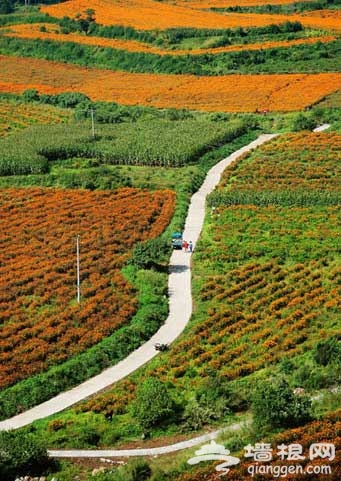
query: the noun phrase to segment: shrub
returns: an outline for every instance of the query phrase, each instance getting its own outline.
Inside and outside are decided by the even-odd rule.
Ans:
[[[37,474],[41,473],[49,464],[47,452],[45,448],[41,445],[33,435],[22,432],[5,432],[0,432],[0,478],[7,481],[14,480],[18,475]]]
[[[173,411],[173,402],[164,384],[155,377],[150,377],[141,384],[137,390],[135,401],[132,404],[132,413],[143,429],[148,429],[156,425],[167,418]]]
[[[302,425],[310,419],[310,412],[311,402],[309,398],[305,396],[295,396],[293,392],[284,378],[279,378],[261,382],[258,384],[252,396],[252,401],[253,421],[256,428],[274,428],[283,427],[288,428]]]
[[[341,345],[339,341],[336,337],[332,337],[322,341],[316,344],[313,354],[313,358],[318,365],[326,366],[334,361],[341,362]]]
[[[158,267],[157,264],[163,260],[168,258],[171,249],[170,244],[166,239],[162,238],[156,238],[137,244],[133,250],[132,257],[129,262],[135,266],[139,269],[148,269]]]
[[[299,113],[294,118],[292,123],[292,127],[293,131],[297,131],[296,132],[304,130],[313,130],[315,126],[315,122],[314,118],[310,115]]]

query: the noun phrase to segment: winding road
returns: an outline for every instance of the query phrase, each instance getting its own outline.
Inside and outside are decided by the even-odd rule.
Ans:
[[[120,362],[72,389],[61,393],[53,398],[9,419],[0,422],[0,430],[16,429],[30,424],[35,421],[57,413],[95,394],[127,376],[145,364],[158,354],[154,347],[155,342],[170,344],[183,332],[192,314],[191,275],[190,264],[192,254],[181,251],[174,251],[170,259],[168,287],[169,295],[169,314],[164,324],[148,341]],[[226,168],[230,164],[245,152],[249,151],[273,138],[277,134],[263,134],[254,141],[238,150],[218,163],[210,169],[200,189],[192,196],[187,216],[183,235],[186,240],[191,241],[195,245],[199,237],[204,221],[206,196],[212,192],[219,182],[222,173]]]
[[[50,416],[64,410],[124,378],[149,361],[159,353],[154,348],[155,342],[170,344],[181,334],[190,319],[192,311],[191,272],[190,266],[191,254],[183,251],[174,251],[170,259],[169,268],[168,290],[169,294],[169,314],[166,321],[156,333],[145,343],[120,362],[72,389],[64,392],[47,401],[11,418],[0,422],[0,431],[20,428],[40,419]],[[263,134],[254,141],[238,150],[212,167],[209,171],[201,187],[192,197],[187,216],[183,235],[185,240],[192,241],[195,246],[199,237],[204,221],[206,196],[210,194],[219,182],[222,172],[235,160],[242,154],[255,148],[273,138],[277,134]]]
[[[107,369],[74,388],[64,392],[37,406],[11,418],[0,422],[0,431],[5,430],[16,429],[30,424],[35,421],[57,413],[93,395],[130,374],[145,364],[159,353],[153,348],[156,342],[170,344],[182,333],[190,319],[192,312],[191,277],[191,254],[181,251],[174,251],[170,259],[168,287],[169,293],[169,314],[165,323],[148,341],[117,364]],[[187,216],[183,235],[186,240],[191,241],[195,245],[200,235],[204,221],[206,197],[212,192],[217,185],[224,170],[241,155],[259,146],[277,136],[279,134],[262,134],[254,141],[243,147],[218,163],[210,169],[200,189],[192,196]],[[150,456],[169,453],[191,447],[216,438],[219,435],[226,431],[241,429],[242,423],[236,423],[228,427],[171,445],[153,448],[118,450],[49,450],[50,457],[86,457],[93,458],[137,456]],[[318,133],[330,128],[330,124],[324,124],[313,130]]]

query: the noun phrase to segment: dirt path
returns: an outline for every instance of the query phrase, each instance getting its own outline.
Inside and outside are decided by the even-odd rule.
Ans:
[[[164,325],[143,345],[117,364],[105,370],[101,373],[72,389],[64,392],[49,400],[27,411],[6,420],[0,422],[0,431],[19,428],[30,424],[39,419],[44,418],[64,410],[124,378],[155,357],[159,353],[153,348],[156,342],[170,344],[180,335],[186,326],[192,314],[191,278],[190,262],[191,254],[180,251],[174,251],[170,260],[170,272],[168,284],[169,294],[169,315]],[[251,150],[275,137],[278,134],[263,134],[254,141],[235,152],[214,166],[208,173],[200,189],[192,196],[184,231],[184,239],[193,241],[194,247],[198,239],[204,222],[206,197],[216,186],[219,182],[221,175],[228,165],[244,153]]]

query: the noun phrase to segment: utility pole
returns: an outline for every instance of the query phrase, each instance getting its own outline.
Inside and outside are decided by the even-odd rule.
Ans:
[[[90,112],[91,120],[91,127],[92,137],[95,138],[95,110],[92,106],[90,109],[83,109],[79,110],[82,111],[86,113],[86,118],[88,113],[89,112]]]
[[[80,303],[80,237],[81,236],[77,235],[76,243],[77,261],[77,301],[79,305]]]
[[[92,135],[94,139],[95,137],[95,131],[94,116],[94,110],[92,107],[90,111],[91,115],[91,119],[92,131]]]

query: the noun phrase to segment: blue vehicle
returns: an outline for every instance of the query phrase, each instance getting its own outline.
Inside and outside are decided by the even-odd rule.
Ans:
[[[172,234],[172,248],[175,249],[182,249],[183,245],[183,240],[182,233],[176,232]]]

